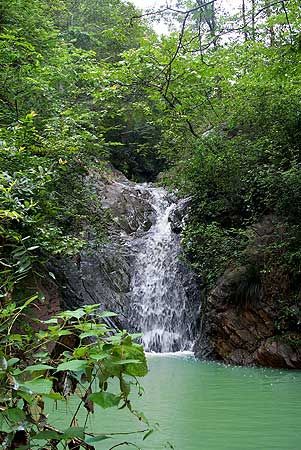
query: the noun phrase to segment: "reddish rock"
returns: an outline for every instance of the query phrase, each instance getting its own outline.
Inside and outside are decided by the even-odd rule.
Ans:
[[[254,355],[254,362],[260,365],[267,366],[275,368],[282,368],[301,369],[301,344],[295,348],[287,342],[284,342],[282,339],[277,340],[269,339],[261,343],[260,347],[257,350]]]
[[[277,260],[268,260],[268,270],[261,270],[265,265],[267,257],[267,245],[272,244],[279,229],[279,224],[275,225],[275,218],[267,216],[262,223],[254,226],[254,240],[250,244],[246,252],[246,264],[242,266],[230,266],[218,281],[215,287],[209,294],[202,320],[203,326],[202,332],[195,346],[195,352],[197,356],[218,359],[230,364],[249,365],[258,365],[279,368],[301,369],[301,333],[300,328],[301,318],[296,317],[300,309],[297,305],[293,310],[289,299],[299,298],[294,293],[289,275]],[[296,312],[293,323],[291,318],[294,311]],[[254,266],[258,271],[254,278]]]

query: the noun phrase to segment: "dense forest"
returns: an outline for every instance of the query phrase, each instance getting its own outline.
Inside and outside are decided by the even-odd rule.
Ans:
[[[44,302],[40,287],[42,280],[55,278],[47,263],[53,258],[77,258],[81,250],[89,247],[89,235],[100,246],[110,238],[111,215],[98,206],[99,201],[86,179],[92,173],[105,173],[113,166],[135,182],[157,182],[190,201],[181,237],[186,259],[199,277],[205,304],[225,271],[231,279],[231,293],[226,300],[235,310],[259,303],[263,297],[275,308],[275,336],[295,349],[300,348],[301,316],[300,296],[301,266],[301,114],[301,8],[298,0],[243,0],[235,14],[227,13],[215,1],[179,0],[176,5],[142,13],[129,2],[118,0],[2,0],[0,6],[0,201],[0,304],[0,444],[5,448],[32,448],[28,439],[48,441],[38,448],[55,449],[63,441],[70,449],[93,448],[93,443],[109,436],[87,436],[74,419],[67,430],[56,430],[47,423],[43,402],[59,400],[74,393],[84,374],[87,384],[79,395],[83,407],[91,414],[94,403],[105,408],[119,404],[145,422],[147,436],[153,429],[144,416],[133,409],[129,398],[130,385],[126,377],[131,376],[134,383],[147,372],[143,350],[130,334],[111,331],[107,321],[97,321],[95,304],[72,311],[60,312],[47,322],[37,314]],[[170,33],[158,37],[150,23],[159,19],[169,22]],[[107,392],[109,377],[119,378],[120,390],[118,395]],[[98,376],[100,389],[92,394],[92,386]],[[67,336],[73,340],[72,350],[64,343]],[[89,346],[84,339],[95,338],[95,345]],[[71,381],[63,384],[58,373]]]

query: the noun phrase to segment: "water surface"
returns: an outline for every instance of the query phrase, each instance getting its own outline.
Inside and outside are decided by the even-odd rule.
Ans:
[[[159,422],[160,430],[144,441],[139,437],[122,437],[104,441],[95,447],[100,450],[108,450],[119,442],[125,441],[134,442],[142,449],[154,450],[168,448],[168,441],[178,450],[301,450],[301,372],[283,371],[253,368],[229,367],[220,364],[200,362],[187,357],[149,356],[149,374],[142,382],[146,392],[141,399],[133,400],[133,404],[147,416],[151,422]],[[125,410],[103,410],[97,407],[96,413],[89,426],[96,432],[132,431],[142,429],[142,425]],[[65,410],[57,414],[58,422],[66,421]],[[123,450],[135,447],[123,445],[117,448]]]

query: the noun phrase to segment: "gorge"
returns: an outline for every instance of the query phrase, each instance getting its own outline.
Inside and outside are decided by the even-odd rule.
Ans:
[[[192,350],[202,359],[214,359],[241,365],[258,365],[282,368],[301,368],[300,350],[288,341],[280,341],[275,338],[277,313],[269,298],[262,297],[258,303],[238,308],[229,301],[239,279],[244,277],[244,269],[225,272],[214,289],[206,297],[202,291],[202,280],[196,276],[182,253],[180,234],[189,210],[190,203],[152,184],[138,184],[128,180],[123,174],[112,168],[104,173],[93,172],[87,178],[99,200],[99,207],[110,213],[112,221],[107,243],[94,246],[92,234],[89,248],[81,253],[79,258],[66,258],[53,260],[51,267],[56,276],[62,304],[72,308],[85,304],[100,303],[102,309],[113,311],[118,314],[116,325],[136,333],[142,333],[142,341],[147,351],[167,352]],[[269,223],[260,227],[264,240],[272,227]]]
[[[271,356],[256,360],[260,347],[272,337],[274,332],[270,305],[263,302],[255,308],[250,306],[240,310],[224,302],[219,290],[227,297],[233,286],[226,283],[227,275],[222,277],[211,294],[212,310],[201,311],[205,296],[202,290],[202,280],[195,276],[182,252],[180,234],[187,218],[190,203],[153,184],[132,183],[119,172],[112,168],[104,174],[93,173],[88,179],[105,209],[110,210],[113,223],[110,232],[111,239],[99,250],[91,249],[81,255],[80,262],[65,259],[53,269],[64,288],[61,292],[62,299],[68,306],[80,305],[91,301],[101,303],[101,308],[119,312],[116,325],[142,335],[142,343],[148,354],[149,374],[143,382],[145,393],[138,402],[149,420],[159,422],[161,430],[152,434],[143,444],[142,449],[156,450],[167,448],[186,450],[241,450],[242,442],[244,450],[254,450],[254,442],[260,441],[265,450],[296,450],[300,438],[296,431],[300,413],[300,373],[294,370],[290,372],[260,368],[248,368],[208,362],[208,358],[226,362],[231,354],[232,364],[238,361],[243,365],[269,365],[294,369],[299,363],[298,357],[289,346],[283,348],[279,345]],[[115,410],[102,412],[96,411],[88,427],[91,432],[97,431],[100,420],[103,430],[114,434],[118,422],[118,430],[135,433],[130,441],[141,447],[139,436],[135,437],[138,425],[132,417]],[[55,424],[63,426],[62,415],[60,409],[53,414]],[[107,444],[99,442],[95,448],[99,450],[107,449]],[[191,349],[199,356],[200,360],[194,359]],[[119,442],[117,433],[111,445]],[[224,329],[225,322],[231,320],[231,325]],[[224,348],[229,348],[228,356]],[[218,343],[215,333],[217,327]]]
[[[112,450],[116,448],[198,450],[300,450],[301,320],[301,0],[164,0],[162,8],[140,9],[130,0],[0,0],[0,447],[4,450],[28,449],[43,450]],[[155,23],[167,23],[166,34],[157,33]]]

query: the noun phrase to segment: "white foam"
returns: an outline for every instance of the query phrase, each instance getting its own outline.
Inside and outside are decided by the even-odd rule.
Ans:
[[[194,353],[191,351],[180,351],[176,352],[160,352],[162,353],[154,352],[145,352],[147,358],[154,357],[194,357]]]

